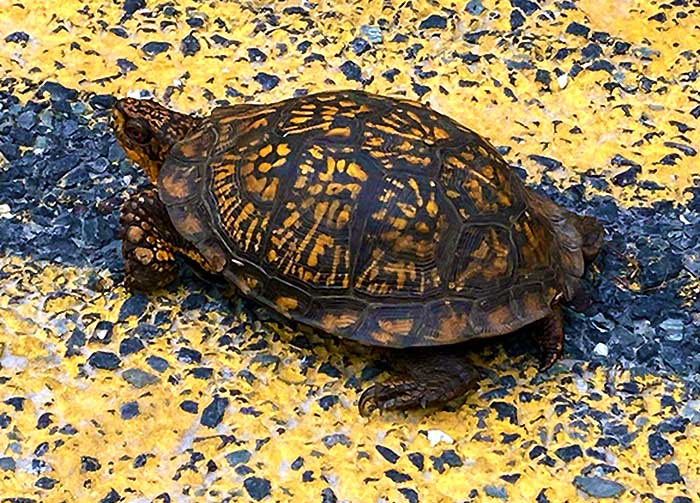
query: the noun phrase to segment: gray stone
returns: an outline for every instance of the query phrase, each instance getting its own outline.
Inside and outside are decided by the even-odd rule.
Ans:
[[[231,466],[235,466],[242,463],[247,463],[251,456],[250,451],[244,449],[238,450],[233,452],[226,455],[225,458]]]
[[[0,469],[6,471],[15,471],[16,465],[16,464],[15,460],[11,457],[0,457]]]
[[[494,498],[498,498],[503,500],[507,500],[508,496],[506,490],[504,486],[486,485],[484,488],[484,492],[489,496]]]
[[[622,495],[625,491],[625,487],[621,484],[617,482],[597,476],[591,477],[577,476],[574,480],[574,485],[580,490],[590,496],[597,498],[616,498]]]
[[[362,25],[360,29],[361,35],[366,38],[369,42],[375,44],[383,42],[383,36],[381,30],[378,26],[368,25]]]
[[[146,371],[136,368],[132,368],[122,371],[122,378],[128,382],[128,383],[137,388],[142,388],[155,383],[161,380],[157,376]]]

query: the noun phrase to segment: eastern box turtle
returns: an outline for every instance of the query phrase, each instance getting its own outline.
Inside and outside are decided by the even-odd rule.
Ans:
[[[198,118],[175,112],[149,100],[119,99],[113,111],[113,126],[121,146],[146,172],[155,186],[138,192],[125,205],[121,220],[127,284],[144,291],[162,287],[175,278],[175,254],[184,255],[204,270],[230,280],[242,293],[289,317],[332,334],[373,345],[400,348],[403,363],[386,382],[369,387],[359,399],[360,410],[399,409],[440,404],[463,394],[478,378],[454,343],[505,334],[538,321],[532,330],[542,352],[541,368],[548,368],[562,352],[563,332],[560,302],[573,299],[586,263],[596,255],[603,241],[603,229],[594,218],[575,215],[527,188],[492,145],[473,131],[419,103],[353,91],[319,93],[266,105],[246,104],[217,108],[207,117]]]

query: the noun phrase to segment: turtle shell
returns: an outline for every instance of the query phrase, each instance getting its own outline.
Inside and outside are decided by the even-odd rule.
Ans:
[[[416,102],[379,96],[357,91],[319,93],[267,105],[244,105],[218,108],[171,151],[157,181],[161,196],[178,231],[201,251],[213,268],[230,280],[244,293],[287,316],[333,334],[371,344],[396,347],[438,345],[507,333],[549,315],[554,299],[571,296],[583,269],[580,237],[564,228],[566,211],[528,190],[488,141],[453,120]]]

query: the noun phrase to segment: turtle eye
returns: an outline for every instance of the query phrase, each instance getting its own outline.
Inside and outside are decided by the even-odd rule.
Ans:
[[[137,143],[141,144],[145,144],[150,140],[152,135],[150,130],[147,124],[142,120],[138,119],[136,120],[132,120],[127,122],[125,126],[125,131],[128,137]]]

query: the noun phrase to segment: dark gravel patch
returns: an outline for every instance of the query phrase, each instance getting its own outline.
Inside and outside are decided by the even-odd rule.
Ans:
[[[22,106],[13,95],[0,91],[0,224],[0,253],[20,255],[70,265],[107,269],[119,282],[123,267],[117,231],[119,209],[129,191],[147,182],[139,169],[126,160],[108,127],[109,100],[103,96],[78,96],[75,92],[57,84],[46,83],[35,99]],[[538,189],[572,210],[596,216],[605,226],[609,240],[584,281],[590,304],[581,311],[566,309],[566,356],[608,364],[620,364],[637,372],[668,371],[684,376],[693,395],[700,389],[700,341],[697,337],[699,304],[688,307],[678,293],[700,275],[700,242],[700,189],[693,189],[693,199],[683,206],[660,200],[648,208],[621,208],[612,197],[584,198],[585,186],[595,186],[605,191],[608,181],[583,175],[579,183],[562,192],[545,176]],[[528,351],[532,344],[518,336],[503,339],[505,349],[511,356]],[[137,298],[125,307],[124,317],[141,308]],[[632,176],[624,183],[637,184]]]

